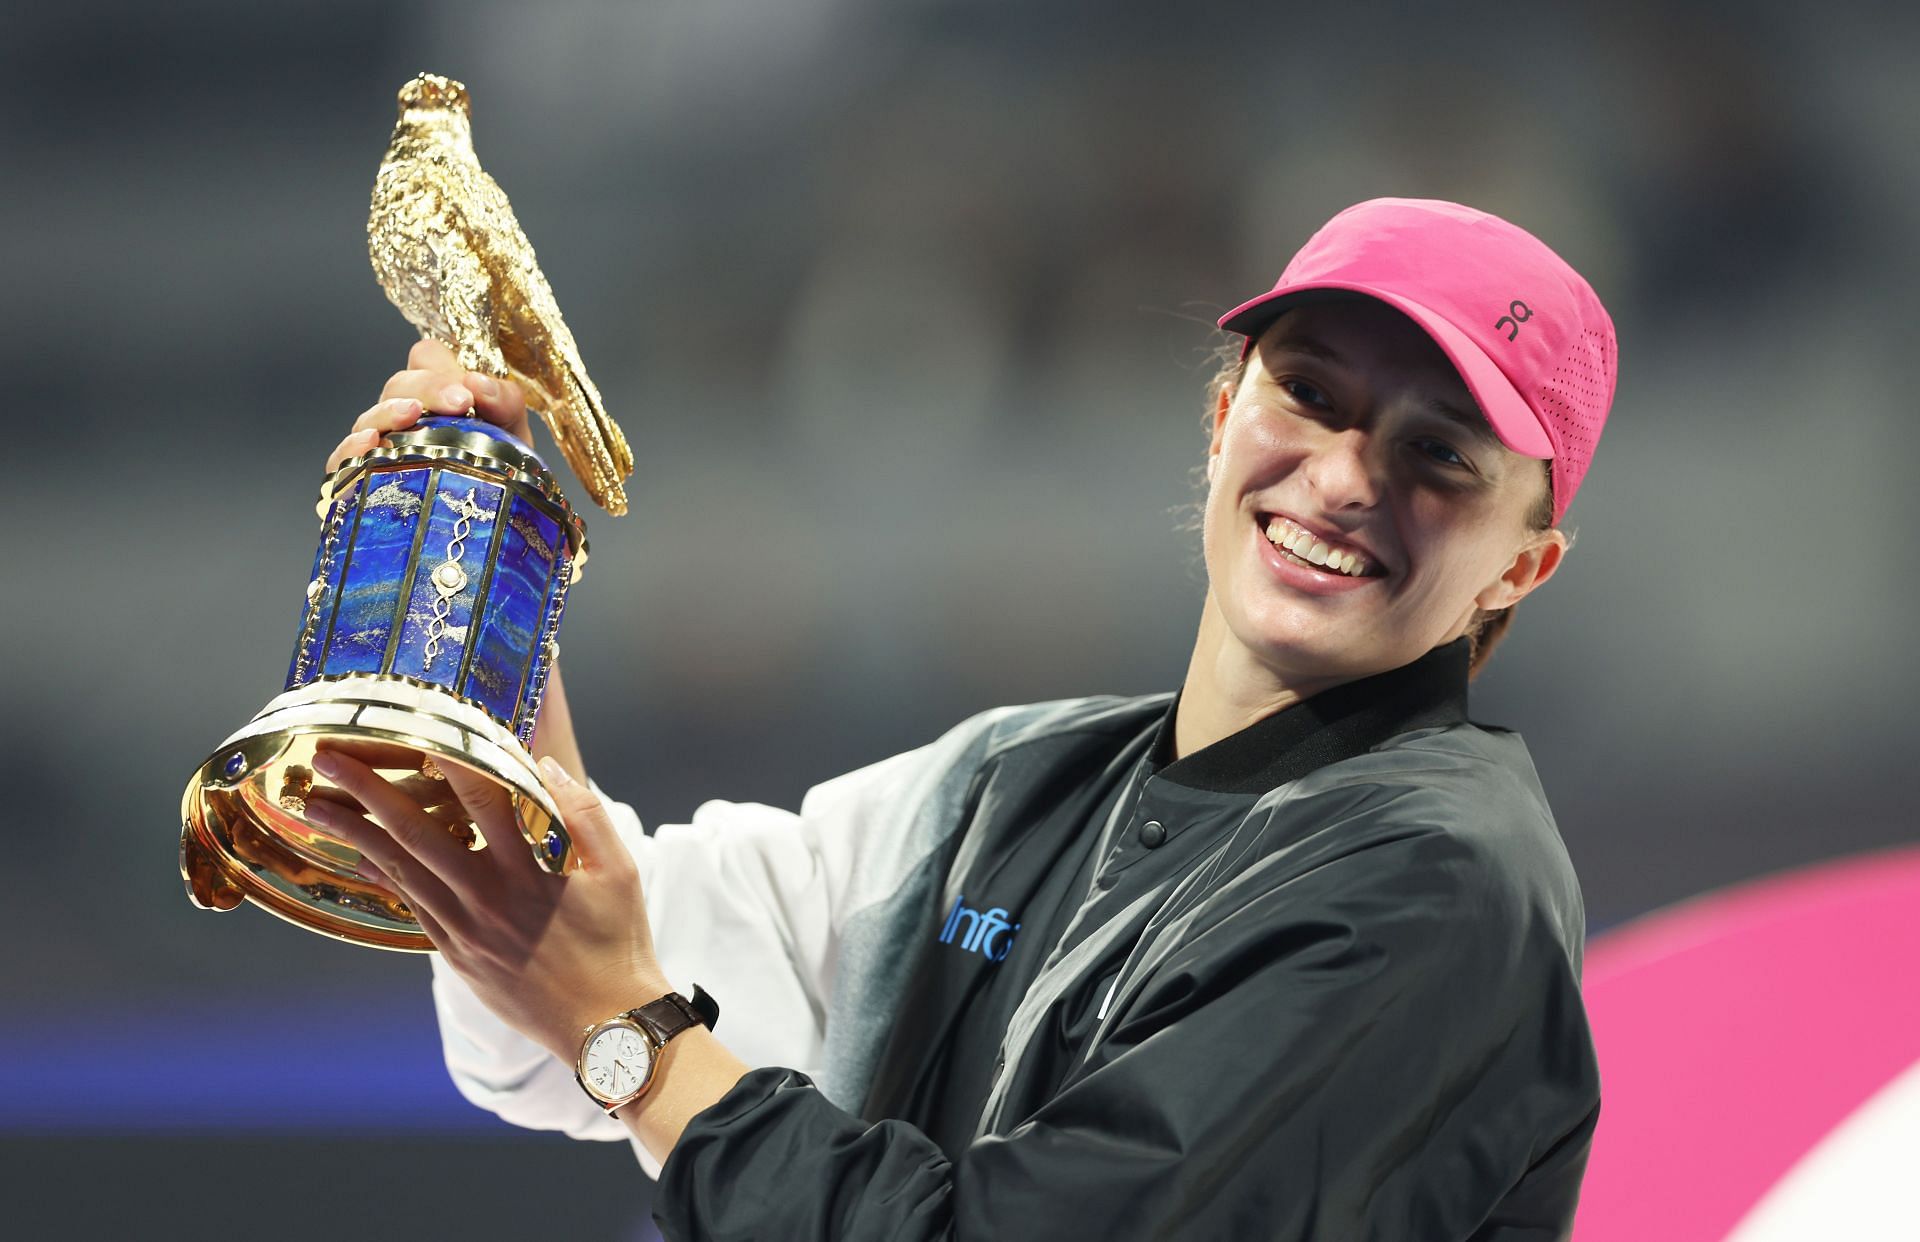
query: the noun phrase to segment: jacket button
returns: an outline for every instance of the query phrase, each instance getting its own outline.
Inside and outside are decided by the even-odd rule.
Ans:
[[[1158,820],[1149,820],[1139,828],[1138,839],[1143,846],[1150,849],[1159,847],[1166,839],[1167,833],[1163,825]]]

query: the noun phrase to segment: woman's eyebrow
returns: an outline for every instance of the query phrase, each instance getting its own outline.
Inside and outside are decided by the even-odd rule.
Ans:
[[[1316,339],[1304,336],[1290,336],[1271,343],[1270,348],[1288,350],[1317,358],[1337,366],[1346,367],[1350,365],[1343,355]]]
[[[1425,405],[1428,410],[1454,424],[1465,434],[1474,440],[1488,446],[1495,446],[1501,443],[1484,417],[1477,412],[1467,412],[1448,402],[1438,398],[1430,398]]]

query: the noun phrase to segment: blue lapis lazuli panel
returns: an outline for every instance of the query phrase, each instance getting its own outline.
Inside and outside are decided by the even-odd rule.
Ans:
[[[492,544],[503,488],[446,470],[440,476],[414,574],[391,671],[452,688],[457,678],[471,633],[471,621],[478,592],[484,580],[487,552]],[[449,561],[461,517],[468,519],[465,533],[458,546],[457,563],[466,577],[465,585],[450,598],[444,628],[437,643],[431,643],[435,600],[439,597],[432,575]]]
[[[309,583],[320,578],[324,567],[323,590],[315,600],[303,594],[296,625],[296,648],[290,663],[285,689],[291,689],[312,679],[319,674],[319,656],[327,636],[327,621],[331,616],[362,489],[362,481],[357,483],[348,493],[334,501],[322,530]],[[333,526],[337,516],[338,524],[334,553],[331,564],[326,564],[326,530]],[[305,632],[308,612],[317,606],[319,610],[310,634]],[[305,674],[299,673],[303,651],[307,657]],[[302,633],[307,637],[304,646],[299,643]]]
[[[422,519],[422,501],[432,469],[418,468],[374,474],[368,478],[327,645],[324,673],[378,672],[383,664],[418,527]]]
[[[544,680],[541,675],[550,657],[550,651],[541,640],[557,623],[564,601],[564,593],[571,568],[571,557],[563,549],[550,577],[547,595],[542,607],[542,620],[536,635],[532,668],[522,692],[513,722],[514,730],[523,742],[529,745],[544,689]]]
[[[529,674],[558,550],[559,528],[522,497],[513,498],[488,590],[473,656],[462,693],[510,725]]]

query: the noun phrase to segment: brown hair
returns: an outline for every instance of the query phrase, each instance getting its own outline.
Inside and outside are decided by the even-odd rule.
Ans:
[[[1223,392],[1229,397],[1238,389],[1246,368],[1245,338],[1235,334],[1220,343],[1212,353],[1216,368],[1207,383],[1203,427],[1211,440],[1214,415]],[[1515,605],[1504,609],[1479,611],[1466,632],[1470,650],[1469,679],[1476,677],[1511,627]],[[1528,530],[1534,532],[1549,530],[1554,526],[1554,506],[1550,460],[1542,460],[1541,465],[1545,486],[1526,518]],[[1202,498],[1196,506],[1203,511],[1207,483],[1203,466],[1195,472]]]

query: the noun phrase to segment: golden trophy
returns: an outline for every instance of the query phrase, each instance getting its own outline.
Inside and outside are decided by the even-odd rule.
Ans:
[[[305,818],[309,797],[359,805],[312,770],[314,745],[323,738],[395,744],[423,757],[417,767],[386,770],[471,848],[485,848],[443,779],[449,763],[477,772],[510,791],[521,831],[540,866],[557,874],[574,865],[571,844],[527,750],[553,659],[566,594],[588,557],[584,525],[533,447],[475,416],[426,416],[337,467],[323,482],[318,507],[323,525],[284,691],[212,752],[190,779],[183,797],[180,868],[192,900],[204,909],[229,910],[248,900],[302,927],[354,943],[409,952],[433,948],[403,900],[355,874],[358,851]],[[633,460],[620,430],[607,415],[506,198],[473,155],[467,90],[451,79],[423,73],[401,89],[399,119],[375,182],[368,229],[371,263],[387,295],[421,333],[451,343],[465,368],[518,381],[595,503],[622,514]]]

